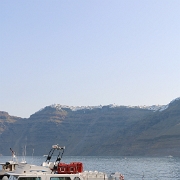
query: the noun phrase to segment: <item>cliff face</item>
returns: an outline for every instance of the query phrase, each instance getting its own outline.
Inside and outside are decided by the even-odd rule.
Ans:
[[[0,153],[4,155],[9,155],[9,147],[13,148],[20,156],[22,153],[22,149],[26,144],[27,155],[32,155],[32,149],[34,149],[34,155],[40,155],[47,154],[53,144],[58,144],[61,146],[66,146],[65,155],[154,155],[173,155],[180,156],[179,150],[180,146],[180,100],[177,100],[169,104],[168,108],[163,111],[153,111],[136,107],[132,108],[124,107],[117,107],[103,106],[102,108],[84,109],[74,111],[69,108],[57,108],[48,106],[26,119],[10,116],[5,112],[0,112]]]
[[[0,112],[0,133],[1,135],[4,131],[8,131],[9,124],[13,124],[17,121],[21,119],[21,118],[14,116],[10,116],[7,112],[1,111]]]

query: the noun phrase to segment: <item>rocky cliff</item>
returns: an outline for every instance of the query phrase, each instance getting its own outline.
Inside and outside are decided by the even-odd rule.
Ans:
[[[107,106],[88,108],[74,109],[67,107],[48,106],[33,114],[27,119],[11,116],[5,112],[0,112],[0,153],[4,155],[9,155],[9,147],[13,148],[20,156],[22,153],[22,149],[26,144],[27,154],[31,155],[34,148],[34,155],[40,155],[47,154],[53,144],[58,144],[62,146],[66,146],[65,155],[148,155],[157,156],[161,155],[165,156],[168,155],[180,156],[180,100],[177,99],[166,106],[166,108],[154,111],[147,108],[133,107],[127,107],[123,106],[117,107]]]

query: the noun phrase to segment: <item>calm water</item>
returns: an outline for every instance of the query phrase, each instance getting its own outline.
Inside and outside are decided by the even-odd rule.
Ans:
[[[90,157],[84,157],[72,156],[74,157],[69,156],[65,156],[62,158],[62,162],[69,163],[74,161],[78,161],[83,162],[84,166],[84,170],[90,171],[95,171],[95,170],[109,174],[113,172],[120,172],[125,176],[125,180],[143,180],[141,179],[148,180],[180,180],[180,158],[170,157],[159,158],[145,157]],[[41,165],[43,161],[47,160],[46,159],[45,157],[35,156],[37,157],[26,157],[26,161],[29,163],[35,164],[37,165]],[[5,156],[0,156],[0,162],[5,162],[11,160],[11,157]],[[18,161],[20,161],[23,159],[20,157],[18,157]]]

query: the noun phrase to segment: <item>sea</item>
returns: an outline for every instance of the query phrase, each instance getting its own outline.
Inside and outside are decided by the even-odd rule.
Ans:
[[[84,170],[89,171],[95,171],[104,172],[108,174],[109,175],[112,173],[119,172],[124,175],[124,179],[127,180],[180,180],[180,158],[178,157],[174,157],[170,156],[166,157],[130,157],[108,156],[104,156],[106,157],[100,156],[63,156],[62,160],[60,161],[65,163],[76,162],[82,162],[83,164]],[[23,157],[19,156],[18,158],[18,162],[20,162],[24,160],[28,163],[37,165],[41,165],[46,159],[46,157],[40,156],[29,156]],[[0,156],[0,163],[2,163],[8,161],[12,159],[12,157],[8,156]],[[52,161],[53,161],[57,159],[52,159]]]

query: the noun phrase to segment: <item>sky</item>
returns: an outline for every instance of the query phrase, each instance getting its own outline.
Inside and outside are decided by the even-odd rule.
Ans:
[[[54,104],[58,104],[72,106],[92,106],[113,104],[120,105],[166,105],[172,100],[180,96],[180,0],[85,0],[25,0],[0,0],[0,7],[0,111],[5,111],[14,116],[23,117],[27,118],[32,114],[45,107]]]

